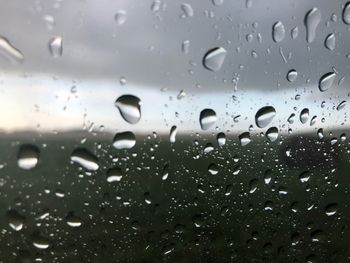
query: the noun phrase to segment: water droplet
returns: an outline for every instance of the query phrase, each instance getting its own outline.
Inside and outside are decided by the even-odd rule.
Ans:
[[[174,143],[176,142],[177,126],[174,125],[173,127],[172,125],[169,136],[170,143]]]
[[[169,172],[169,164],[165,164],[165,165],[162,172],[162,180],[166,180],[168,178]]]
[[[34,234],[32,241],[34,246],[39,249],[47,249],[50,245],[49,240],[46,238],[38,234],[36,234],[35,236]]]
[[[113,147],[119,150],[124,149],[130,149],[134,147],[136,143],[136,139],[134,133],[133,133],[129,131],[125,132],[117,133],[114,138],[113,143]]]
[[[62,56],[63,52],[63,41],[62,37],[58,36],[52,38],[49,43],[49,50],[52,56],[52,57],[57,58]]]
[[[277,127],[273,127],[269,128],[266,132],[266,136],[269,141],[272,142],[276,141],[278,137],[278,131]]]
[[[323,130],[321,127],[317,132],[317,134],[320,140],[324,138]]]
[[[185,40],[184,42],[183,40],[182,47],[182,51],[184,54],[188,54],[189,52],[190,45],[190,41],[189,40]]]
[[[343,19],[344,23],[349,24],[350,24],[350,2],[347,2],[345,5],[344,9],[343,10]]]
[[[126,11],[122,10],[120,10],[116,13],[114,18],[117,24],[117,25],[121,25],[125,23],[127,19],[127,15]]]
[[[311,43],[314,39],[316,35],[316,29],[321,20],[321,13],[318,8],[312,8],[312,9],[308,11],[305,17],[306,35],[306,39],[308,43]]]
[[[38,162],[39,158],[39,150],[36,146],[32,145],[22,145],[19,150],[17,163],[20,169],[29,170],[35,168]]]
[[[215,6],[219,6],[223,4],[224,2],[224,0],[212,0],[212,2]]]
[[[305,171],[303,172],[299,175],[299,179],[301,183],[303,183],[308,182],[310,178],[310,174],[309,171]]]
[[[217,136],[217,142],[220,147],[224,146],[226,143],[226,136],[225,134],[221,132],[221,134],[220,132]]]
[[[291,124],[293,124],[294,123],[295,115],[293,112],[289,117],[287,121]]]
[[[203,64],[205,68],[214,72],[216,72],[220,70],[223,64],[226,57],[227,51],[222,47],[217,47],[208,51],[204,56],[203,60]]]
[[[280,42],[284,39],[285,35],[285,29],[283,24],[280,20],[273,25],[272,35],[275,42]]]
[[[325,208],[325,211],[327,216],[332,216],[336,214],[338,207],[339,206],[335,203],[330,203],[332,204],[328,204]]]
[[[217,117],[215,111],[211,109],[205,109],[201,111],[200,116],[200,125],[202,130],[208,130],[210,127],[214,125],[217,119]]]
[[[14,63],[19,63],[23,62],[24,58],[24,57],[21,51],[13,46],[6,38],[0,36],[0,56],[1,56],[8,60],[9,62]]]
[[[99,169],[98,160],[96,156],[95,156],[86,149],[84,148],[78,148],[74,150],[71,155],[71,161],[76,163],[78,164],[87,170],[91,171],[95,171]]]
[[[249,193],[254,193],[257,189],[258,184],[258,180],[256,179],[252,179],[249,183]]]
[[[111,183],[115,182],[119,182],[122,179],[123,175],[121,168],[117,167],[116,167],[109,169],[107,172],[107,182]]]
[[[250,134],[249,132],[245,132],[239,135],[239,139],[241,144],[241,146],[245,146],[249,144],[251,141]]]
[[[25,218],[19,214],[14,210],[9,210],[11,211],[8,211],[6,216],[7,216],[8,221],[9,225],[13,230],[18,231],[22,230],[22,229],[24,225]]]
[[[208,166],[208,171],[211,175],[215,175],[218,174],[218,168],[216,164],[213,163]]]
[[[319,84],[319,88],[321,92],[323,92],[327,90],[332,86],[336,76],[336,73],[334,72],[329,72],[325,74],[320,78]]]
[[[256,125],[260,128],[263,128],[270,124],[276,114],[275,108],[271,106],[265,106],[258,110],[255,116]]]
[[[298,27],[294,27],[291,31],[291,37],[293,40],[297,38],[299,32]]]
[[[184,4],[181,4],[181,8],[183,12],[184,13],[182,17],[184,18],[187,17],[191,17],[195,14],[194,13],[193,9],[191,5],[186,3],[182,3]]]
[[[271,182],[272,178],[272,171],[269,169],[265,171],[264,176],[264,180],[265,184],[269,184]]]
[[[177,96],[177,100],[178,99],[180,100],[186,96],[186,94],[184,90],[181,90]]]
[[[75,214],[71,212],[71,214],[70,212],[66,218],[66,222],[68,226],[75,228],[80,227],[82,224],[82,222],[80,218],[74,215]]]
[[[309,117],[309,109],[307,108],[305,108],[301,111],[300,116],[300,120],[302,124],[305,124],[307,121]]]
[[[154,0],[151,5],[151,12],[155,13],[156,12],[160,11],[161,5],[162,5],[162,1],[160,0]]]
[[[293,82],[297,79],[298,75],[297,71],[294,69],[290,70],[287,74],[287,79],[289,82]]]
[[[125,121],[131,124],[135,124],[139,121],[141,117],[140,100],[138,97],[131,95],[123,95],[116,100],[115,105],[118,108],[121,115]]]
[[[214,148],[212,144],[211,143],[207,143],[205,146],[204,151],[205,154],[209,153],[214,150]]]
[[[325,42],[325,44],[326,48],[332,51],[335,49],[336,41],[335,35],[333,34],[334,33],[330,34],[326,37]]]
[[[336,109],[339,111],[343,109],[346,105],[346,101],[342,101],[337,107]]]

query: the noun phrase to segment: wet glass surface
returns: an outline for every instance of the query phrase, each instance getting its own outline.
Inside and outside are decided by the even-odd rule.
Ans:
[[[350,4],[345,1],[247,0],[189,0],[185,2],[172,0],[84,1],[25,1],[1,1],[0,22],[0,262],[350,262],[350,215],[349,202],[350,164],[348,107],[347,102],[350,95]]]

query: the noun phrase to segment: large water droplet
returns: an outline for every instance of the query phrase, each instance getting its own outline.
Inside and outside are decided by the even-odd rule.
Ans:
[[[77,163],[84,168],[88,170],[93,171],[98,170],[99,166],[97,157],[95,156],[86,149],[84,148],[78,148],[74,150],[71,155],[71,161]]]
[[[215,111],[211,109],[205,109],[201,111],[200,116],[200,122],[201,128],[202,130],[206,130],[213,126],[217,119],[217,117]]]
[[[22,145],[19,150],[17,163],[20,168],[25,170],[29,170],[34,168],[37,164],[39,159],[39,150],[36,146],[32,145]]]
[[[169,137],[170,143],[174,143],[176,142],[177,126],[172,126],[170,132]]]
[[[24,58],[24,57],[21,51],[13,46],[6,38],[0,36],[0,56],[4,57],[6,59],[10,62],[14,63],[23,62]]]
[[[350,24],[350,2],[347,2],[344,7],[343,12],[343,19],[344,23],[349,24]]]
[[[117,25],[121,25],[125,23],[127,18],[127,14],[126,11],[122,10],[120,10],[116,13],[114,18],[117,24]]]
[[[299,175],[299,179],[301,183],[304,183],[309,181],[310,177],[310,173],[309,171],[305,171],[303,172]]]
[[[49,50],[52,56],[52,57],[56,58],[62,56],[63,52],[63,41],[62,37],[58,36],[52,38],[49,43]]]
[[[298,74],[296,70],[294,69],[290,70],[287,74],[287,80],[290,82],[294,82],[297,78]]]
[[[333,34],[334,33],[330,34],[326,37],[325,42],[325,44],[326,48],[332,51],[335,49],[336,41],[335,35]]]
[[[81,219],[77,216],[74,215],[74,213],[70,212],[66,218],[66,222],[68,226],[75,228],[79,227],[83,224],[82,223]]]
[[[126,132],[117,133],[114,138],[113,143],[113,147],[119,150],[120,149],[130,149],[134,147],[136,143],[136,139],[134,134],[132,132],[128,131]]]
[[[123,175],[121,168],[117,167],[116,167],[109,169],[107,172],[107,182],[111,183],[114,182],[118,182],[122,179]]]
[[[338,207],[339,206],[335,203],[331,203],[329,204],[325,207],[325,211],[327,216],[331,216],[336,214]]]
[[[226,57],[227,51],[222,47],[217,47],[210,50],[204,55],[203,62],[204,67],[209,70],[216,72],[220,70],[223,64]]]
[[[277,127],[273,127],[269,128],[266,132],[266,136],[269,141],[272,142],[276,141],[278,137],[278,131]]]
[[[251,141],[250,134],[249,132],[245,132],[239,135],[239,139],[241,144],[241,146],[245,146],[249,144]]]
[[[135,124],[139,121],[141,117],[140,100],[138,97],[131,95],[123,95],[116,100],[115,105],[119,110],[121,115],[125,121],[126,121],[131,124]]]
[[[182,17],[184,18],[187,17],[191,17],[195,14],[194,13],[193,9],[191,5],[186,3],[182,3],[184,4],[181,4],[181,8],[183,12],[184,13]]]
[[[307,121],[309,117],[309,109],[307,108],[305,108],[301,111],[300,116],[300,120],[302,124],[305,124]]]
[[[218,134],[217,137],[217,142],[220,147],[224,146],[226,143],[226,135],[222,132]]]
[[[337,107],[336,109],[339,111],[343,109],[346,105],[346,101],[342,101]]]
[[[255,116],[256,125],[260,128],[263,128],[270,124],[271,120],[272,121],[276,114],[275,108],[271,106],[265,106],[258,110]]]
[[[208,166],[208,171],[211,175],[215,175],[218,174],[219,170],[218,172],[218,168],[216,164],[213,163]]]
[[[283,24],[280,20],[273,25],[272,33],[273,39],[275,42],[279,42],[283,40],[285,36],[285,29]]]
[[[39,249],[47,249],[50,245],[49,240],[45,237],[42,236],[38,234],[37,234],[33,236],[32,241],[34,246]]]
[[[7,216],[9,225],[12,229],[16,231],[19,231],[23,228],[24,224],[25,218],[19,214],[14,210],[11,210],[7,212]]]
[[[319,85],[320,92],[321,91],[323,92],[329,89],[332,85],[335,79],[336,75],[336,73],[334,72],[329,72],[325,74],[320,78]]]
[[[312,9],[308,11],[305,17],[306,35],[306,39],[308,43],[311,43],[314,39],[316,35],[316,29],[321,20],[321,13],[318,8],[312,8]]]

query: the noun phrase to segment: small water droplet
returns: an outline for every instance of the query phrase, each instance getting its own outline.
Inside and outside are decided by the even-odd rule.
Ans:
[[[218,174],[219,170],[218,172],[218,168],[216,164],[213,163],[208,166],[208,171],[211,175],[215,175]]]
[[[200,125],[202,130],[207,130],[214,125],[217,120],[217,117],[215,111],[211,109],[205,109],[201,111],[199,121],[200,119]]]
[[[8,60],[9,62],[14,63],[19,63],[23,62],[24,58],[24,56],[20,50],[15,47],[10,43],[8,39],[5,38],[0,36],[0,56],[1,56]]]
[[[131,124],[135,124],[139,121],[141,117],[140,100],[138,97],[131,95],[123,95],[118,98],[115,103],[115,106],[118,108],[121,115],[125,121]]]
[[[194,11],[191,5],[187,3],[183,3],[182,5],[181,3],[181,8],[184,14],[183,14],[182,18],[188,17],[192,17],[194,15]]]
[[[321,92],[323,92],[327,90],[332,86],[336,76],[336,73],[334,72],[329,72],[325,74],[320,78],[319,84],[319,88]]]
[[[258,184],[258,180],[256,179],[252,179],[249,183],[249,193],[254,193],[257,189]]]
[[[49,43],[49,50],[52,56],[52,57],[57,58],[62,56],[63,52],[63,41],[62,37],[58,36],[52,38]]]
[[[306,35],[306,39],[308,43],[311,43],[314,39],[316,35],[316,31],[317,27],[321,20],[321,13],[318,8],[312,8],[312,9],[308,11],[305,17]]]
[[[280,42],[284,39],[285,35],[285,29],[283,24],[280,20],[273,25],[272,35],[275,42]]]
[[[336,41],[335,35],[333,34],[334,33],[330,34],[326,37],[325,42],[325,44],[326,48],[332,51],[335,49]]]
[[[26,170],[30,170],[36,167],[37,164],[39,159],[39,150],[36,146],[32,145],[22,145],[19,150],[18,154],[18,158],[17,163],[19,167],[20,168]]]
[[[177,126],[174,125],[173,127],[172,125],[169,136],[170,143],[174,143],[176,142]]]
[[[303,183],[308,182],[310,178],[310,174],[309,171],[305,171],[303,172],[299,175],[299,179],[301,183]]]
[[[113,167],[113,168],[108,169],[106,176],[106,178],[107,182],[111,183],[115,182],[119,182],[122,179],[123,175],[121,168],[117,167]]]
[[[49,240],[46,238],[38,234],[37,234],[33,236],[32,241],[34,246],[39,249],[47,249],[50,245]]]
[[[270,124],[276,114],[275,108],[271,106],[266,106],[261,108],[257,111],[257,112],[255,116],[256,125],[260,128],[263,128]]]
[[[239,135],[239,139],[241,144],[241,146],[245,146],[249,144],[251,141],[250,134],[249,132],[245,132]]]
[[[214,72],[216,72],[220,70],[223,64],[226,57],[227,51],[222,47],[217,47],[208,51],[204,56],[203,60],[203,64],[205,68]]]
[[[189,52],[190,45],[190,41],[189,40],[185,40],[184,42],[183,40],[182,47],[182,51],[184,54],[188,54]]]
[[[321,127],[317,132],[317,134],[320,140],[324,138],[324,135],[323,130]]]
[[[221,132],[221,134],[220,132],[217,136],[217,142],[220,147],[224,146],[226,143],[226,136],[225,134]]]
[[[289,82],[293,82],[297,79],[298,75],[297,71],[294,69],[290,70],[287,74],[287,79]]]
[[[291,31],[291,37],[293,40],[297,38],[299,32],[298,27],[294,27]]]
[[[136,143],[136,139],[134,133],[133,133],[129,131],[125,132],[117,133],[114,138],[113,143],[113,147],[119,150],[124,149],[130,149],[134,147]]]
[[[122,10],[120,10],[116,13],[114,18],[117,24],[117,25],[121,25],[125,23],[127,19],[127,15],[126,11]]]
[[[78,148],[74,150],[71,155],[71,161],[76,163],[78,164],[87,170],[91,171],[95,171],[99,169],[98,160],[96,156],[95,156],[86,149],[84,148]]]
[[[287,121],[291,124],[293,124],[294,123],[295,115],[293,112],[289,117]]]
[[[24,225],[25,218],[19,214],[15,210],[12,210],[8,211],[6,216],[7,216],[9,226],[14,230],[17,231],[23,230],[22,229]]]
[[[336,214],[337,213],[338,205],[335,203],[331,203],[329,204],[325,207],[325,211],[327,216],[332,216]]]
[[[74,213],[70,212],[66,218],[66,221],[67,225],[73,228],[81,227],[82,223],[81,219],[77,216],[74,215]]]
[[[305,124],[307,121],[309,117],[309,109],[307,108],[305,108],[301,111],[300,116],[300,120],[302,124]]]
[[[350,24],[350,2],[347,2],[344,7],[343,12],[343,19],[344,23],[349,24]]]
[[[343,109],[346,105],[346,101],[342,101],[337,107],[336,109],[339,111]]]
[[[215,6],[219,6],[223,4],[224,2],[224,0],[212,0],[212,2]]]
[[[277,127],[273,127],[269,128],[266,132],[266,136],[269,141],[272,142],[276,141],[278,137],[278,131]]]

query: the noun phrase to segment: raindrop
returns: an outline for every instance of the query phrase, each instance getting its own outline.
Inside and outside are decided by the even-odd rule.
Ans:
[[[215,6],[219,6],[223,4],[224,2],[224,0],[212,0],[212,2]]]
[[[125,121],[131,124],[135,124],[139,121],[141,117],[140,100],[138,97],[131,95],[123,95],[116,100],[115,105],[118,108],[121,115]]]
[[[309,109],[307,108],[305,108],[301,111],[300,116],[300,120],[302,124],[305,124],[307,121],[309,117]]]
[[[270,124],[270,123],[275,116],[276,114],[275,108],[271,106],[265,106],[258,110],[255,116],[256,125],[260,128],[263,128]]]
[[[162,172],[162,180],[166,180],[168,178],[169,172],[169,164],[165,164],[165,165]]]
[[[303,183],[308,182],[310,178],[310,174],[309,171],[305,171],[303,172],[299,175],[299,179],[301,183]]]
[[[332,216],[336,214],[338,207],[339,206],[335,203],[330,203],[332,204],[328,204],[325,208],[325,211],[327,216]]]
[[[349,24],[350,24],[350,2],[347,2],[345,5],[344,9],[343,10],[343,19],[344,23]]]
[[[212,144],[211,143],[207,143],[204,149],[204,153],[206,154],[209,153],[214,150],[214,148]]]
[[[134,147],[136,143],[136,139],[134,133],[133,133],[129,131],[125,132],[117,133],[114,138],[113,143],[113,147],[119,150],[124,149],[130,149]]]
[[[173,127],[172,125],[169,136],[170,143],[174,143],[176,142],[177,126],[174,125]]]
[[[257,189],[258,184],[258,180],[256,179],[252,179],[249,183],[249,193],[254,193]]]
[[[52,57],[57,58],[62,56],[63,52],[63,41],[62,37],[58,36],[52,38],[49,43],[49,50],[52,56]]]
[[[38,162],[39,158],[39,150],[36,146],[32,145],[22,145],[19,150],[17,163],[20,169],[29,170],[35,168]]]
[[[122,10],[120,10],[116,13],[114,18],[117,24],[117,25],[121,25],[125,23],[127,18],[127,14],[126,11]]]
[[[272,35],[275,42],[280,42],[284,39],[285,35],[285,29],[283,24],[280,20],[273,25]]]
[[[19,214],[15,211],[13,210],[11,210],[7,212],[7,217],[9,225],[13,230],[18,231],[22,230],[22,229],[24,225],[25,218]]]
[[[208,166],[208,171],[211,175],[215,175],[218,174],[218,168],[216,164],[213,163]]]
[[[297,71],[294,69],[290,70],[287,74],[287,79],[289,82],[293,82],[297,79],[298,75]]]
[[[336,41],[335,36],[332,32],[332,34],[330,34],[327,36],[325,40],[325,44],[326,48],[332,51],[335,49]]]
[[[293,124],[294,123],[295,115],[293,112],[289,117],[287,121],[291,124]]]
[[[71,212],[71,214],[70,212],[66,218],[66,222],[68,226],[75,228],[80,227],[82,224],[82,222],[80,218],[74,215],[75,214]]]
[[[321,20],[321,12],[316,8],[312,8],[312,9],[308,11],[305,17],[306,35],[306,39],[308,43],[311,43],[314,39],[316,35],[316,29]]]
[[[98,160],[96,156],[95,156],[86,149],[84,148],[78,148],[74,150],[71,155],[71,161],[76,163],[78,164],[87,170],[91,171],[95,171],[99,169]]]
[[[339,111],[343,109],[346,105],[346,101],[342,101],[337,107],[336,109]]]
[[[34,235],[32,241],[34,246],[39,249],[47,249],[50,245],[49,240],[46,238],[38,234]]]
[[[291,37],[293,40],[297,38],[299,32],[298,27],[294,27],[291,31]]]
[[[191,5],[186,3],[182,3],[184,4],[181,4],[181,8],[183,12],[184,13],[182,17],[184,18],[187,17],[191,17],[195,14],[194,13],[193,9]]]
[[[239,139],[241,144],[241,146],[245,146],[249,144],[251,141],[250,134],[249,132],[245,132],[239,135]]]
[[[269,141],[272,142],[276,141],[278,137],[278,131],[277,127],[273,127],[269,128],[266,132],[266,136]]]
[[[24,57],[21,51],[13,46],[6,38],[0,36],[0,56],[4,57],[6,59],[10,62],[15,63],[19,63],[23,62],[24,58]]]
[[[186,96],[186,94],[184,90],[181,90],[177,96],[177,100],[178,99],[180,100]]]
[[[225,134],[221,132],[221,134],[220,132],[217,136],[217,142],[220,147],[224,146],[226,143],[226,136]]]
[[[115,168],[112,168],[108,170],[106,176],[107,174],[106,178],[107,176],[107,182],[111,183],[115,182],[119,182],[122,179],[123,175],[121,168],[117,167],[113,167]]]
[[[319,85],[320,92],[321,91],[323,92],[327,90],[332,86],[336,76],[336,73],[334,72],[329,72],[325,74],[320,78]]]
[[[223,47],[217,47],[208,51],[204,56],[203,60],[203,64],[205,68],[211,71],[216,72],[220,70],[224,62],[227,52]]]
[[[217,119],[217,117],[215,111],[211,109],[205,109],[201,111],[199,121],[200,119],[200,125],[202,130],[207,130],[212,126],[213,126]]]
[[[188,54],[189,52],[190,45],[190,41],[189,40],[185,40],[184,42],[183,40],[182,47],[182,51],[184,54]]]

